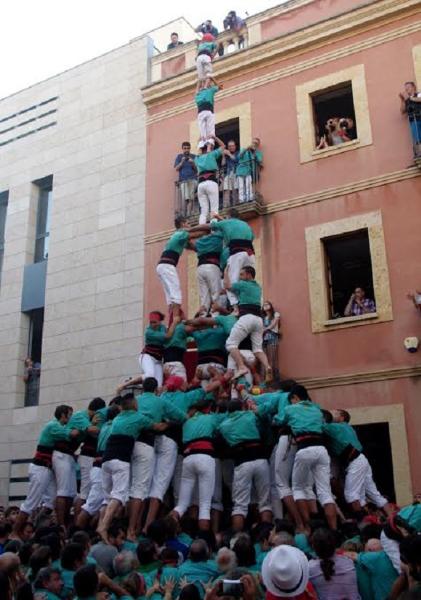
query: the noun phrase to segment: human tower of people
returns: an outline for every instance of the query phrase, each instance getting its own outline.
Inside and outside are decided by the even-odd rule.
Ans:
[[[261,317],[262,291],[256,279],[252,229],[233,208],[224,219],[218,213],[216,171],[220,150],[214,150],[215,141],[221,145],[214,132],[212,59],[217,47],[207,33],[198,47],[198,117],[202,154],[196,158],[199,176],[200,224],[189,228],[182,217],[175,218],[175,231],[166,244],[156,269],[169,308],[169,326],[164,326],[165,316],[158,310],[151,311],[139,360],[141,374],[121,384],[108,406],[101,398],[94,398],[85,409],[74,412],[70,406],[60,404],[41,432],[35,455],[29,470],[29,491],[14,524],[14,535],[19,538],[33,513],[53,511],[60,526],[95,530],[107,544],[117,519],[127,519],[127,539],[136,543],[166,511],[175,523],[188,513],[197,519],[199,537],[218,533],[229,509],[231,513],[231,532],[242,532],[252,523],[270,524],[285,514],[299,533],[309,533],[312,519],[320,513],[330,530],[336,530],[349,515],[359,522],[366,517],[368,500],[386,515],[392,516],[397,510],[376,488],[370,466],[346,410],[325,411],[311,400],[306,389],[294,381],[275,378],[262,347],[263,322]],[[201,307],[194,318],[186,319],[182,309],[182,295],[177,265],[184,250],[197,252],[197,277]],[[187,341],[192,337],[197,345],[198,365],[193,380],[188,383],[185,364]],[[384,537],[382,546],[396,566],[399,549],[393,528]],[[342,482],[342,488],[332,493],[331,478]],[[80,472],[80,488],[77,494],[77,465]],[[340,508],[335,497],[345,498]]]

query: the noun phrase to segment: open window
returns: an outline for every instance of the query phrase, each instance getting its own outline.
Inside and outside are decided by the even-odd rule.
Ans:
[[[229,141],[235,141],[238,150],[240,147],[240,120],[238,117],[216,124],[215,132],[217,137],[219,138],[227,145]]]
[[[39,395],[41,371],[42,348],[44,317],[44,308],[40,308],[32,311],[28,314],[29,318],[28,356],[32,361],[32,366],[30,370],[27,374],[28,378],[26,382],[25,395],[25,406],[36,406],[39,402]]]
[[[373,478],[379,490],[386,498],[392,502],[396,502],[396,495],[394,481],[394,474],[389,422],[378,422],[376,423],[353,425],[356,431],[359,439],[363,447],[363,451],[369,462],[373,472]]]
[[[337,146],[343,143],[357,138],[357,128],[354,105],[352,86],[352,82],[349,81],[311,94],[313,108],[315,141],[315,148],[320,148],[331,146]]]
[[[329,305],[329,318],[333,319],[348,316],[356,316],[358,314],[346,315],[345,310],[351,296],[357,288],[362,288],[365,293],[365,298],[374,301],[368,312],[375,312],[375,299],[368,229],[361,230],[323,239],[323,246],[325,251]],[[357,304],[353,309],[354,313],[359,313],[359,307]],[[365,309],[369,309],[368,302]]]

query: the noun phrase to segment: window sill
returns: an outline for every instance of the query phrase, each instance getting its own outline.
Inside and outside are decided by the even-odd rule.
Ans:
[[[358,323],[362,321],[368,321],[373,320],[378,318],[379,316],[377,312],[373,312],[362,315],[357,316],[345,317],[334,319],[325,320],[324,324],[326,327],[333,326],[348,324]]]
[[[330,146],[326,148],[321,149],[317,149],[312,152],[312,156],[316,158],[337,153],[340,152],[352,149],[361,145],[361,142],[358,138],[335,146]]]

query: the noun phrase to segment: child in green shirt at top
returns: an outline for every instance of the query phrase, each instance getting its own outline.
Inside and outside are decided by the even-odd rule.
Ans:
[[[212,73],[212,60],[217,52],[217,45],[214,36],[209,33],[203,34],[203,36],[198,46],[198,52],[196,60],[196,67],[199,81],[204,81],[208,85],[210,84]]]

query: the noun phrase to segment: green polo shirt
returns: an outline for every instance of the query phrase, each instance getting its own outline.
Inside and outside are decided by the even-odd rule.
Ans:
[[[217,47],[216,43],[212,41],[213,42],[201,42],[198,46],[197,50],[199,54],[203,52],[206,52],[210,54],[213,54],[217,48]]]
[[[197,439],[208,438],[214,437],[220,423],[226,415],[213,413],[206,414],[198,412],[186,421],[183,425],[182,437],[183,443],[191,442]]]
[[[263,155],[261,151],[257,150],[254,153],[249,150],[245,149],[241,149],[239,156],[238,165],[236,169],[236,175],[241,177],[245,177],[256,173],[256,167],[263,162]]]
[[[348,446],[351,446],[360,452],[364,449],[359,441],[356,433],[352,426],[347,423],[325,423],[322,431],[328,436],[329,446],[332,452],[336,456],[340,456]]]
[[[225,344],[227,337],[226,333],[222,327],[215,327],[217,328],[207,329],[195,331],[191,334],[196,343],[197,347],[199,353],[208,351],[213,350],[225,350]]]
[[[165,348],[175,347],[185,349],[187,348],[187,340],[188,336],[186,332],[185,325],[182,323],[178,323],[175,328],[173,334],[170,339],[165,340],[164,345]]]
[[[105,449],[107,441],[111,434],[111,430],[112,422],[114,421],[107,421],[102,427],[98,437],[97,450],[99,452],[103,452]]]
[[[221,233],[212,233],[210,234],[198,239],[195,243],[195,247],[197,254],[199,258],[204,255],[211,253],[216,254],[221,254],[223,249],[223,241]]]
[[[357,577],[358,587],[363,600],[383,600],[389,596],[394,583],[399,575],[386,553],[383,550],[378,552],[361,552],[358,557],[355,563]]]
[[[61,424],[57,419],[53,419],[46,424],[42,430],[38,441],[38,445],[43,446],[50,448],[53,448],[55,443],[59,441],[68,441],[71,439],[70,435],[71,429],[67,426]]]
[[[148,345],[153,345],[158,346],[164,343],[167,330],[164,324],[160,324],[156,329],[150,326],[146,328],[144,336],[145,344]]]
[[[171,251],[175,252],[180,255],[181,255],[183,251],[186,247],[188,243],[189,239],[189,233],[185,230],[177,230],[170,238],[167,242],[164,248],[164,251]]]
[[[224,331],[226,336],[228,337],[230,335],[231,331],[238,319],[235,316],[231,315],[218,315],[213,318],[216,324],[221,327]]]
[[[195,162],[199,175],[204,172],[216,171],[220,168],[216,160],[222,156],[222,151],[219,147],[218,149],[195,156]]]
[[[240,280],[231,284],[231,291],[237,296],[239,305],[254,305],[261,306],[261,295],[262,297],[261,286],[254,280]]]
[[[254,234],[250,226],[243,220],[235,218],[231,218],[220,221],[211,222],[211,230],[222,232],[224,242],[227,246],[232,240],[244,240],[253,241],[254,237]]]
[[[110,435],[123,435],[132,437],[137,440],[141,430],[149,428],[153,425],[153,421],[145,415],[135,410],[129,410],[127,411],[122,411],[112,422]]]
[[[138,411],[144,415],[154,423],[159,423],[165,420],[183,423],[186,417],[185,412],[179,409],[175,404],[168,401],[165,397],[156,395],[149,392],[144,392],[136,397],[138,405]]]
[[[291,404],[286,407],[284,417],[279,424],[285,425],[289,425],[294,435],[297,435],[304,432],[319,434],[323,434],[323,429],[324,421],[322,412],[319,406],[308,400],[304,400],[295,404]]]
[[[161,397],[170,403],[174,405],[183,412],[187,412],[192,406],[201,400],[205,398],[206,394],[202,387],[185,392],[181,391],[169,392],[165,392]]]
[[[207,109],[213,112],[214,100],[215,95],[219,90],[218,86],[214,85],[208,88],[204,88],[198,92],[195,96],[195,101],[197,106],[199,110],[204,104],[211,105],[211,108]]]
[[[219,431],[229,445],[230,446],[235,446],[244,442],[260,439],[260,435],[256,415],[251,411],[237,411],[235,412],[226,414],[224,419],[219,427]]]

